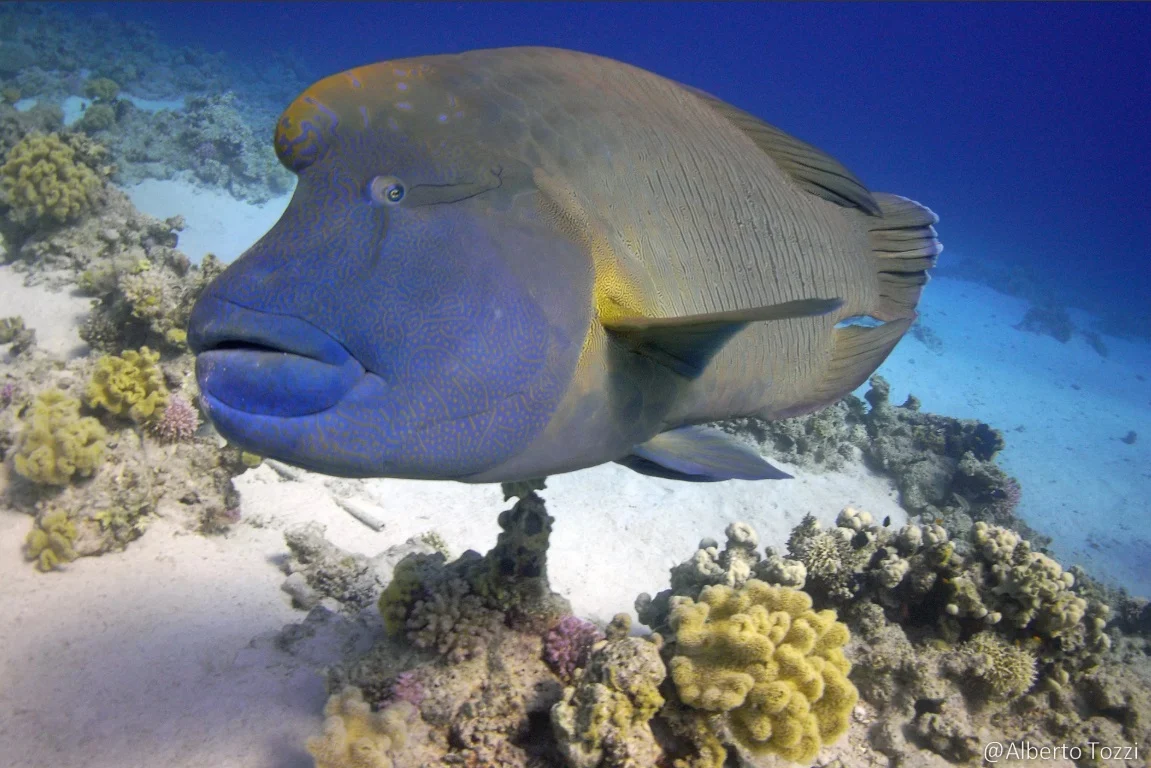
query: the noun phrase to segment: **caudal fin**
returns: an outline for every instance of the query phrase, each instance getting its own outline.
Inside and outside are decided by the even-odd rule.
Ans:
[[[939,219],[930,209],[906,198],[886,193],[873,193],[874,197],[880,208],[881,216],[869,220],[871,248],[875,257],[880,286],[880,302],[870,314],[880,320],[888,321],[916,317],[915,310],[922,288],[928,281],[927,270],[934,265],[936,258],[942,250],[933,226]]]

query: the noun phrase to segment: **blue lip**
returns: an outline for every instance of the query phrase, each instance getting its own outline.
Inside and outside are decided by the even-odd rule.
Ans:
[[[362,378],[365,369],[335,339],[302,319],[253,310],[209,294],[201,297],[194,307],[189,321],[188,342],[196,356],[196,375],[202,392],[209,398],[242,413],[272,416],[304,416],[331,408]]]

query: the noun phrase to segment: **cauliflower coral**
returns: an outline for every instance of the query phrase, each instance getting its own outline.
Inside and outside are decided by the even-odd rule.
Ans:
[[[811,598],[803,592],[750,579],[739,590],[721,585],[706,587],[696,601],[686,597],[673,597],[669,624],[675,632],[675,650],[669,666],[681,702],[709,716],[722,715],[725,739],[753,755],[775,754],[793,762],[811,762],[823,744],[829,744],[847,731],[849,714],[859,698],[847,675],[851,668],[842,651],[850,636],[845,625],[837,621],[835,611],[813,611]]]
[[[30,414],[20,435],[13,459],[16,471],[33,482],[51,485],[67,485],[74,475],[89,476],[93,474],[102,460],[107,432],[94,418],[79,416],[79,402],[58,389],[52,389],[40,394],[32,406]]]
[[[407,701],[399,701],[382,711],[374,713],[358,688],[348,687],[339,693],[331,696],[324,710],[325,718],[322,735],[308,740],[307,749],[314,759],[316,768],[394,768],[393,751],[404,747],[407,736],[406,722],[416,709]]]
[[[121,356],[105,355],[99,359],[86,393],[88,405],[94,408],[99,406],[114,414],[127,415],[138,423],[149,422],[168,402],[169,395],[158,363],[160,355],[143,346],[139,351],[125,350]]]
[[[30,133],[10,150],[0,170],[0,184],[4,201],[11,209],[11,218],[23,224],[33,225],[49,219],[61,223],[78,218],[92,209],[97,203],[104,184],[96,172],[75,158],[75,150],[53,132],[47,135]]]

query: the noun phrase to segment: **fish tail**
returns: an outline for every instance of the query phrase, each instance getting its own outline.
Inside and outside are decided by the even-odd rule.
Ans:
[[[934,213],[920,204],[896,195],[877,193],[873,195],[881,215],[870,220],[869,236],[879,283],[879,297],[876,305],[864,314],[882,323],[870,327],[854,325],[834,328],[829,366],[812,388],[809,399],[785,408],[762,413],[768,418],[786,418],[807,413],[835,402],[867,380],[889,354],[917,317],[915,309],[928,278],[927,272],[942,249],[933,226],[939,219]]]
[[[872,220],[869,234],[872,251],[875,257],[880,289],[880,299],[877,306],[869,314],[880,320],[889,321],[916,317],[915,308],[919,300],[922,288],[928,281],[927,270],[933,266],[942,248],[933,226],[939,219],[931,210],[909,199],[892,194],[874,193],[874,197],[879,205],[881,216]]]

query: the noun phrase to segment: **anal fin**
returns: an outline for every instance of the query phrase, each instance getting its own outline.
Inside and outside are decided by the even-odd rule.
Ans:
[[[750,480],[787,479],[791,476],[771,465],[750,447],[714,428],[688,426],[667,431],[633,448],[632,452],[616,462],[642,474],[663,478],[697,482],[713,482],[734,479]]]

